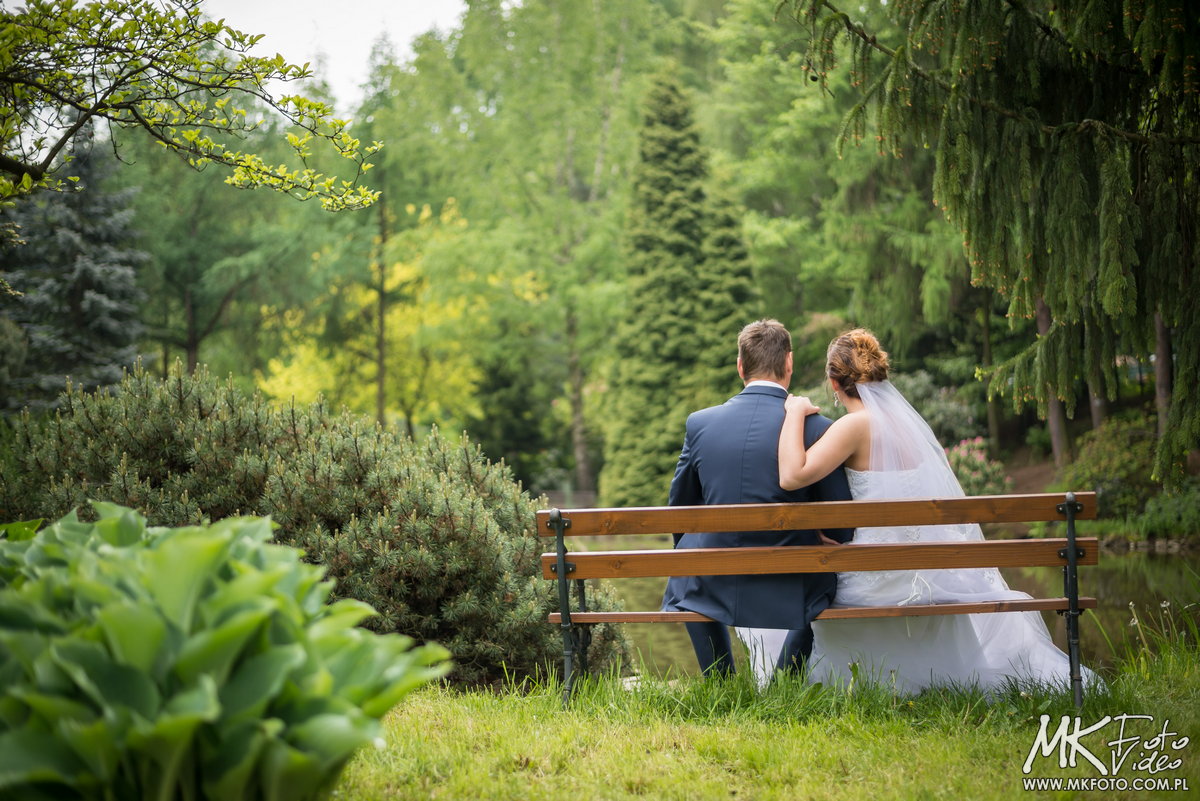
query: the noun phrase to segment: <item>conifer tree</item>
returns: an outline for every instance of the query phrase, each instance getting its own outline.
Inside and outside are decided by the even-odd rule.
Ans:
[[[703,250],[707,281],[697,286],[698,300],[697,324],[706,349],[692,372],[697,384],[691,406],[696,409],[721,403],[741,389],[742,383],[736,371],[737,335],[745,324],[761,317],[761,301],[754,279],[750,255],[742,237],[741,228],[744,210],[728,197],[714,191],[709,201],[708,225]]]
[[[707,174],[706,157],[693,121],[691,105],[673,75],[655,77],[647,98],[639,143],[640,161],[634,173],[634,187],[628,224],[627,307],[615,339],[616,362],[601,491],[605,502],[616,505],[663,504],[689,412],[728,397],[734,360],[730,355],[739,325],[738,305],[748,294],[745,256],[735,238],[727,206],[719,216],[718,235],[708,236],[711,227],[704,184]]]
[[[962,233],[974,283],[995,288],[1009,300],[1009,317],[1032,319],[1043,302],[1050,318],[1044,334],[993,373],[992,389],[1010,392],[1017,405],[1034,400],[1044,416],[1057,397],[1071,410],[1081,381],[1114,397],[1116,385],[1115,358],[1118,352],[1174,360],[1175,379],[1154,469],[1165,478],[1180,475],[1186,451],[1200,439],[1200,318],[1189,306],[1200,293],[1196,264],[1200,257],[1200,18],[1180,0],[1103,0],[1096,2],[905,0],[887,5],[897,24],[890,36],[868,28],[830,0],[792,0],[796,18],[810,30],[806,68],[824,81],[848,42],[854,78],[865,94],[846,120],[843,138],[860,139],[873,122],[882,148],[896,153],[910,141],[936,149],[935,200]]]
[[[0,357],[0,363],[11,362],[6,381],[0,381],[0,411],[12,412],[26,405],[34,409],[53,406],[67,379],[86,391],[117,383],[136,358],[136,343],[141,331],[137,305],[141,297],[134,272],[146,255],[134,247],[130,190],[107,192],[99,184],[108,167],[97,152],[79,152],[74,159],[80,186],[79,191],[47,192],[21,199],[3,215],[15,223],[23,243],[6,243],[0,253],[5,278],[19,296],[0,296],[0,322],[8,321],[7,347],[12,355],[22,350],[21,359]]]

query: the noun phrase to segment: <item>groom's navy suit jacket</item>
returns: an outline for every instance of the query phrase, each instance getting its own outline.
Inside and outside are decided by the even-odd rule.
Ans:
[[[844,471],[840,467],[816,484],[790,492],[779,487],[777,451],[787,393],[782,387],[750,386],[724,404],[692,413],[687,420],[685,440],[670,491],[669,505],[696,505],[850,500],[850,494]],[[803,628],[832,602],[836,587],[835,573],[738,576],[671,577],[668,582],[661,609],[699,612],[727,625],[790,629]],[[675,535],[675,548],[798,545],[819,544],[817,531],[794,531],[739,533],[699,533]],[[829,419],[814,414],[805,419],[805,445],[810,447],[832,423]],[[826,535],[841,542],[850,541],[854,529],[825,530]]]

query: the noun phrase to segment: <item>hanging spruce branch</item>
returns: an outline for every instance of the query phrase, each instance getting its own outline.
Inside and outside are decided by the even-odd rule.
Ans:
[[[809,34],[809,68],[819,82],[845,64],[863,95],[846,118],[840,144],[861,142],[872,130],[882,150],[899,155],[903,145],[914,142],[935,148],[934,200],[962,233],[974,284],[995,288],[1008,300],[1010,317],[1033,317],[1039,299],[1050,309],[1054,325],[1020,354],[991,372],[989,392],[1010,394],[1017,407],[1033,401],[1043,413],[1051,396],[1072,406],[1078,381],[1085,379],[1114,396],[1117,352],[1144,356],[1154,351],[1156,318],[1174,335],[1176,380],[1156,461],[1156,474],[1169,478],[1180,476],[1186,454],[1200,439],[1200,319],[1188,306],[1200,293],[1197,276],[1200,142],[1200,20],[1181,0],[1102,0],[1095,2],[960,0],[897,0],[886,7],[896,23],[895,41],[886,41],[828,0],[793,0],[790,10]]]

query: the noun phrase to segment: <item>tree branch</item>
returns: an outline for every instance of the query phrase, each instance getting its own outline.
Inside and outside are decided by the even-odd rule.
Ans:
[[[1141,144],[1145,144],[1156,141],[1174,145],[1187,145],[1200,144],[1200,137],[1175,137],[1127,131],[1100,120],[1089,119],[1052,126],[1032,119],[1018,112],[989,100],[964,92],[959,92],[966,100],[990,112],[1027,125],[1049,136],[1060,134],[1072,129],[1081,133],[1091,128],[1099,129],[1125,140]],[[822,0],[822,5],[838,17],[847,31],[872,48],[894,60],[898,51],[880,43],[874,35],[870,34],[860,25],[853,22],[849,16],[827,0]],[[930,72],[914,62],[906,48],[905,63],[914,74],[948,92],[954,88],[948,81]]]

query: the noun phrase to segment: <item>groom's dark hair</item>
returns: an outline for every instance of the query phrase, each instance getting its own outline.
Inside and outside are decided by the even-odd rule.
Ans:
[[[747,380],[754,378],[767,379],[783,378],[786,374],[787,356],[792,350],[792,340],[789,332],[779,321],[772,319],[762,319],[746,325],[738,336],[738,356],[742,363],[743,373]]]

